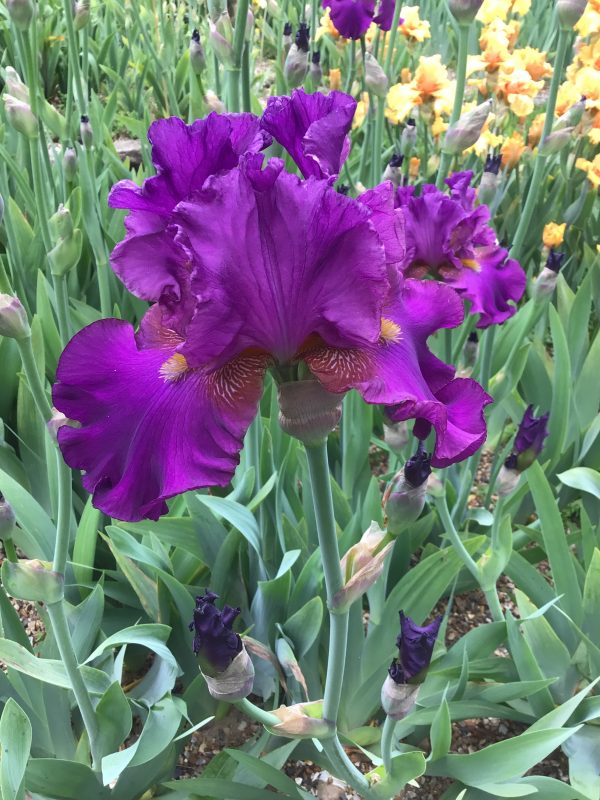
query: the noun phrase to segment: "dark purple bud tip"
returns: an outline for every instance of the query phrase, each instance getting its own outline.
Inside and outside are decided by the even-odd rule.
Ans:
[[[399,657],[394,661],[389,669],[389,675],[397,683],[405,683],[416,676],[429,666],[435,643],[442,621],[442,616],[438,616],[429,625],[419,626],[401,610],[399,613],[400,617],[400,634],[397,639],[397,645],[399,649]]]
[[[476,331],[472,331],[469,335],[468,337],[468,341],[472,343],[478,343],[479,339],[478,335]]]
[[[539,455],[543,448],[545,439],[548,435],[548,426],[549,412],[536,418],[533,412],[533,406],[529,405],[525,412],[516,436],[512,453],[506,461],[505,466],[509,469],[513,469],[521,472],[528,468]]]
[[[286,22],[284,26],[283,32],[283,36],[288,37],[290,37],[292,33],[293,28],[291,22]]]
[[[192,35],[192,41],[197,42],[195,43],[200,43],[200,34],[198,29],[194,29]]]
[[[389,166],[393,168],[398,168],[402,166],[404,160],[404,156],[398,153],[394,153],[391,158],[389,162]]]
[[[502,155],[492,155],[487,156],[484,168],[484,172],[489,172],[497,176],[501,165],[502,159]]]
[[[219,596],[207,589],[204,596],[196,597],[196,604],[193,620],[189,627],[195,632],[193,644],[193,650],[200,660],[202,670],[208,674],[224,672],[242,649],[242,642],[240,636],[232,630],[233,624],[240,612],[240,608],[232,608],[226,604],[221,611],[214,605]]]
[[[310,45],[309,46],[310,36],[310,30],[309,26],[305,23],[301,22],[295,37],[295,42],[298,48],[304,51],[304,52],[308,52]]]
[[[548,255],[546,263],[546,268],[557,274],[560,272],[565,255],[565,253],[559,252],[551,249]]]
[[[424,451],[422,442],[419,442],[416,453],[412,457],[408,459],[404,467],[404,475],[407,481],[415,488],[422,485],[428,478],[431,473],[431,455]]]
[[[341,183],[342,184],[338,184],[336,188],[338,193],[346,196],[347,195],[349,194],[350,188],[347,184]]]
[[[86,115],[81,115],[80,120],[82,124],[86,124],[89,123],[89,117]]]
[[[408,118],[406,124],[406,125],[410,127],[414,127],[416,126],[416,122],[414,118]]]
[[[313,64],[320,64],[321,54],[319,50],[317,50],[312,53],[312,55],[311,59]]]

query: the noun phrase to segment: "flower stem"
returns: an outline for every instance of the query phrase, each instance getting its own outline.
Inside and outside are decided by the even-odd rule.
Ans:
[[[3,541],[3,545],[5,556],[7,560],[13,563],[17,563],[18,559],[14,542],[12,538],[5,538]]]
[[[454,103],[449,125],[453,125],[459,119],[462,108],[465,88],[468,51],[468,43],[470,28],[470,24],[459,24],[458,33],[458,48],[456,82],[456,91],[454,99]],[[437,176],[436,185],[437,189],[442,189],[453,156],[442,150],[441,158]]]
[[[351,93],[352,85],[354,80],[356,67],[356,40],[352,39],[350,43],[349,51],[349,59],[348,72],[346,82],[344,89],[345,93]]]
[[[341,779],[358,791],[361,797],[366,799],[371,797],[370,790],[370,785],[368,781],[364,776],[354,765],[348,757],[343,748],[336,734],[332,739],[321,742],[324,751]]]
[[[246,112],[251,112],[251,103],[250,58],[250,53],[251,43],[247,42],[243,50],[241,76],[242,86],[242,110]]]
[[[242,712],[260,724],[272,727],[280,723],[281,721],[278,717],[260,708],[246,698],[234,703]]]
[[[392,26],[389,34],[388,47],[385,59],[384,70],[389,82],[391,83],[391,77],[393,58],[393,52],[395,47],[402,4],[402,0],[396,0],[395,5]]]
[[[564,68],[569,40],[569,30],[560,29],[556,56],[549,94],[543,131],[539,146],[532,178],[524,207],[520,217],[510,253],[510,257],[519,260],[522,256],[525,239],[529,231],[534,210],[537,204],[538,196],[546,162],[548,156],[541,153],[542,145],[551,131],[554,119],[557,95]]]
[[[435,505],[447,535],[462,561],[464,565],[479,584],[480,578],[480,573],[477,565],[465,547],[450,515],[447,503],[446,496],[435,498]]]
[[[47,608],[57,646],[79,708],[89,740],[94,771],[100,771],[101,754],[98,749],[98,724],[90,696],[80,671],[64,609],[64,600],[49,604]]]
[[[240,69],[232,68],[227,70],[227,108],[229,112],[235,113],[239,112],[241,108],[240,103],[240,77],[241,73]]]
[[[390,717],[386,716],[382,731],[381,742],[381,752],[384,765],[386,771],[389,775],[391,768],[391,754],[393,742],[393,736],[396,725],[396,721]]]
[[[344,673],[348,627],[348,611],[341,613],[334,613],[331,609],[332,600],[343,585],[335,523],[327,451],[327,440],[323,439],[319,443],[306,446],[306,451],[316,519],[318,535],[324,572],[330,623],[329,651],[325,686],[323,715],[325,720],[336,725],[337,721]]]

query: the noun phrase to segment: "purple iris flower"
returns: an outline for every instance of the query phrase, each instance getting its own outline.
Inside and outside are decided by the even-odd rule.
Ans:
[[[414,196],[414,187],[403,187],[397,191],[396,202],[403,210],[405,216],[407,252],[403,273],[408,276],[420,277],[428,273],[448,283],[471,302],[471,312],[481,315],[476,327],[484,328],[494,324],[500,324],[513,315],[517,309],[513,304],[519,301],[525,291],[526,275],[516,260],[508,258],[508,252],[498,244],[496,236],[489,224],[490,212],[486,205],[475,206],[475,191],[470,184],[474,173],[469,171],[455,174],[445,181],[451,190],[450,197],[432,185],[425,185],[419,197]]]
[[[517,433],[513,447],[513,451],[506,461],[505,466],[509,469],[514,469],[521,472],[531,465],[543,449],[545,439],[548,435],[548,427],[549,413],[536,417],[533,411],[533,405],[529,405],[525,412]]]
[[[240,636],[232,630],[233,624],[240,612],[240,608],[232,608],[226,604],[221,611],[214,605],[219,596],[207,589],[204,595],[196,597],[196,605],[189,629],[195,632],[193,644],[194,653],[201,659],[203,669],[209,672],[222,673],[227,669],[233,660],[241,651],[243,646]]]
[[[349,134],[356,107],[356,101],[344,92],[332,91],[327,95],[317,92],[309,95],[302,89],[295,89],[290,96],[270,97],[261,121],[262,128],[287,150],[299,168],[304,177],[337,178],[350,150],[350,139]]]
[[[330,9],[330,17],[335,27],[344,38],[359,39],[366,33],[372,22],[378,25],[383,31],[389,31],[392,25],[394,9],[394,0],[349,0],[323,0],[323,6]]]
[[[441,615],[428,625],[422,626],[416,625],[411,618],[400,611],[400,634],[397,639],[397,645],[399,649],[399,656],[392,664],[389,669],[389,674],[396,684],[402,684],[407,682],[429,666],[442,619]]]
[[[367,402],[385,404],[392,419],[416,418],[421,439],[434,427],[437,436],[431,464],[442,467],[472,454],[485,438],[484,406],[491,400],[475,381],[455,378],[454,368],[441,362],[427,348],[427,338],[438,329],[460,325],[463,315],[462,303],[453,289],[436,282],[405,279],[398,270],[405,254],[402,213],[395,209],[392,183],[382,185],[355,199],[337,193],[328,180],[313,177],[303,180],[284,171],[281,159],[264,160],[256,150],[256,130],[247,140],[248,151],[208,174],[201,186],[189,189],[195,170],[206,171],[202,147],[190,152],[184,165],[186,194],[173,208],[174,192],[170,192],[163,215],[157,214],[158,196],[146,211],[133,204],[136,231],[160,223],[162,236],[150,254],[142,241],[139,259],[132,236],[127,259],[119,252],[120,275],[140,277],[127,283],[141,297],[155,299],[136,332],[127,321],[104,319],[78,332],[61,355],[53,392],[54,406],[80,425],[62,427],[58,436],[64,458],[73,468],[84,470],[83,485],[94,494],[94,504],[111,516],[125,520],[156,519],[167,511],[166,499],[194,488],[228,484],[237,466],[245,432],[256,414],[265,371],[304,362],[326,389],[339,395],[355,387]],[[300,152],[305,135],[299,126],[289,151]],[[130,189],[129,200],[146,199],[147,180],[142,189]],[[175,166],[168,185],[179,183]],[[345,131],[346,120],[339,117],[340,130]]]

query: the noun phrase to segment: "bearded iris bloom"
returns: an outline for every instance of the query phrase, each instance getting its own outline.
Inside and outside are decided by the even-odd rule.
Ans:
[[[377,24],[383,31],[389,31],[392,25],[394,10],[394,0],[354,0],[323,0],[323,7],[330,9],[331,21],[342,37],[353,39],[359,39],[366,33],[372,23]]]
[[[398,684],[406,683],[428,667],[432,656],[433,650],[442,620],[441,615],[428,625],[422,626],[416,625],[412,619],[400,611],[400,624],[401,630],[397,640],[397,645],[399,649],[399,656],[392,664],[389,669],[389,674],[393,681]]]
[[[475,191],[470,185],[474,173],[468,171],[455,174],[445,181],[452,191],[449,196],[432,185],[425,185],[419,197],[414,196],[414,187],[403,187],[398,190],[396,201],[403,211],[405,219],[407,249],[403,269],[405,275],[419,277],[429,274],[449,284],[471,302],[471,313],[479,314],[477,327],[482,328],[503,323],[517,311],[515,304],[522,297],[526,284],[526,275],[516,260],[509,258],[507,250],[499,245],[495,233],[489,224],[490,212],[486,205],[475,206]]]
[[[233,623],[240,613],[240,609],[225,605],[221,611],[214,605],[219,595],[207,590],[203,596],[196,597],[195,608],[192,621],[189,626],[190,631],[194,631],[193,649],[195,654],[202,661],[204,668],[217,673],[223,673],[243,649],[242,641],[239,635],[233,631]]]
[[[454,369],[433,356],[425,342],[436,330],[461,324],[463,303],[452,289],[438,282],[405,279],[399,270],[405,252],[402,213],[395,209],[392,183],[384,184],[355,199],[341,195],[330,184],[329,169],[339,169],[343,161],[351,115],[335,112],[317,96],[297,92],[291,100],[302,105],[304,122],[285,143],[292,157],[319,164],[320,174],[304,180],[285,171],[281,159],[265,160],[257,150],[269,140],[266,128],[278,139],[284,137],[267,113],[264,123],[250,115],[212,115],[190,127],[172,119],[154,123],[151,132],[158,175],[138,187],[128,182],[117,185],[110,196],[112,205],[130,204],[126,238],[113,255],[113,268],[131,292],[153,302],[136,332],[125,320],[105,319],[86,327],[71,340],[60,359],[53,393],[54,405],[80,426],[60,428],[58,441],[68,465],[85,471],[84,486],[94,494],[94,505],[114,517],[132,521],[164,515],[168,498],[194,488],[228,484],[238,463],[244,435],[256,413],[266,369],[272,369],[276,381],[294,379],[301,361],[326,390],[340,395],[355,387],[369,403],[383,403],[391,420],[417,419],[421,439],[435,428],[434,466],[444,466],[471,455],[485,440],[484,406],[490,399],[475,381],[455,378]],[[331,114],[321,146],[306,135]],[[208,134],[213,125],[224,138]],[[334,140],[339,148],[337,155],[330,150]]]

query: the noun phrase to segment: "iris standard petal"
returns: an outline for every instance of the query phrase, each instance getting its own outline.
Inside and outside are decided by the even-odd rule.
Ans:
[[[358,39],[365,34],[373,20],[375,9],[375,0],[325,0],[323,5],[330,8],[330,16],[334,26],[344,38]]]
[[[348,155],[350,147],[349,133],[357,102],[349,95],[334,90],[327,95],[317,92],[309,94],[302,89],[295,89],[290,96],[269,97],[260,125],[286,149],[305,177],[332,178],[338,175]]]
[[[156,519],[167,510],[165,499],[196,487],[228,484],[237,465],[245,431],[255,415],[267,361],[257,356],[237,360],[212,373],[186,369],[185,361],[173,347],[176,337],[164,338],[165,347],[138,349],[133,328],[125,321],[109,319],[97,322],[85,328],[70,341],[60,359],[53,394],[54,406],[81,426],[77,428],[65,426],[59,432],[59,444],[66,462],[73,468],[86,471],[82,483],[94,497],[94,505],[110,515],[122,520]]]

